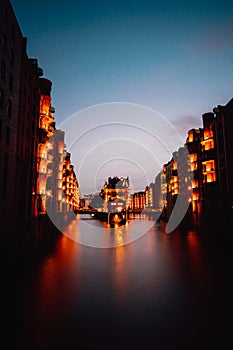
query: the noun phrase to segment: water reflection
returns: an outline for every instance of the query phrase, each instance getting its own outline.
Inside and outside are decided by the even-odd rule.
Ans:
[[[141,217],[135,217],[126,224],[126,225],[111,227],[106,223],[103,223],[98,220],[92,218],[87,214],[81,214],[83,215],[78,215],[76,219],[68,226],[64,232],[65,235],[74,241],[86,246],[98,248],[109,248],[113,247],[118,246],[115,236],[115,232],[120,228],[122,233],[122,237],[124,237],[123,244],[128,244],[135,241],[141,237],[154,225],[154,221],[145,220]]]
[[[103,348],[112,348],[120,334],[121,340],[118,345],[122,347],[122,339],[129,339],[128,348],[133,344],[138,344],[138,340],[142,340],[141,347],[145,348],[145,343],[152,344],[152,348],[167,349],[171,347],[182,349],[196,349],[215,344],[219,335],[223,335],[228,323],[225,311],[230,304],[231,296],[227,293],[228,279],[223,277],[222,269],[226,269],[224,259],[218,260],[214,250],[205,244],[195,231],[183,232],[178,230],[171,234],[167,234],[161,225],[155,224],[143,235],[133,242],[134,235],[133,226],[146,227],[147,220],[135,216],[128,226],[111,228],[96,220],[89,220],[88,216],[80,216],[67,227],[67,235],[80,238],[85,232],[78,231],[82,222],[90,222],[85,226],[88,239],[85,241],[90,243],[90,235],[96,231],[91,229],[102,226],[102,240],[105,248],[111,243],[114,247],[107,249],[98,249],[78,243],[64,236],[58,242],[53,252],[39,261],[37,266],[31,273],[25,285],[21,284],[22,322],[22,336],[24,340],[24,349],[43,349],[44,345],[48,348],[54,349],[62,347],[74,349],[80,347],[80,341],[91,342],[91,348],[95,348],[98,340]],[[220,251],[216,249],[219,258]]]

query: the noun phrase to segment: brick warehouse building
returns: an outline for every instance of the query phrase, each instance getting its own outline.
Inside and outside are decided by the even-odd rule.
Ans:
[[[5,0],[0,3],[0,33],[1,37],[0,56],[0,149],[1,153],[0,162],[0,182],[1,186],[0,191],[0,206],[1,224],[0,246],[7,253],[9,249],[22,246],[25,241],[29,240],[34,241],[36,233],[35,230],[31,230],[32,219],[35,215],[36,202],[36,197],[32,195],[36,187],[37,169],[37,146],[39,139],[39,122],[40,96],[41,92],[40,85],[41,76],[43,75],[42,69],[38,68],[38,63],[36,59],[29,59],[26,50],[26,38],[23,37],[13,10],[9,1]]]
[[[0,246],[7,249],[17,237],[15,237],[15,226],[17,214],[16,199],[17,187],[16,189],[17,179],[17,160],[18,134],[19,128],[18,123],[20,111],[21,88],[22,76],[22,62],[25,55],[25,42],[13,11],[10,4],[7,0],[3,0],[0,4],[0,95],[0,185],[0,233]]]
[[[55,110],[51,105],[51,98],[50,94],[52,82],[42,77],[43,71],[39,68],[37,59],[28,58],[26,50],[26,38],[23,37],[12,7],[8,0],[1,0],[0,5],[0,128],[0,247],[1,255],[9,256],[10,252],[18,251],[22,248],[29,248],[42,238],[45,225],[48,229],[48,218],[46,218],[46,208],[50,194],[49,181],[53,175],[56,185],[56,199],[60,201],[56,207],[60,207],[62,184],[62,177],[63,161],[65,164],[67,152],[64,148],[64,134],[61,130],[56,132],[63,138],[55,141],[62,145],[61,155],[59,152],[59,169],[52,170],[54,166],[51,161],[58,150],[58,145],[52,144],[53,148],[49,150],[49,138],[54,134],[55,128],[54,114]],[[69,198],[70,206],[64,210],[72,212],[75,200],[75,209],[79,201],[78,184],[76,180],[72,186],[72,192]],[[77,178],[73,170],[73,179]],[[45,210],[40,209],[42,203]],[[44,172],[43,177],[40,172]]]

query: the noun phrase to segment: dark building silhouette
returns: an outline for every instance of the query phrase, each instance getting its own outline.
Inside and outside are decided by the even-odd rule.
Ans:
[[[218,193],[219,200],[218,201],[218,210],[224,220],[232,225],[233,223],[233,98],[224,106],[219,105],[213,109],[214,116],[214,120],[213,125],[215,137],[216,149],[216,173],[218,184],[219,184]]]
[[[63,179],[63,162],[66,167],[66,159],[67,153],[64,149],[64,132],[58,130],[53,141],[49,142],[55,131],[54,109],[51,105],[51,81],[42,77],[43,71],[38,65],[37,59],[28,58],[26,50],[26,38],[23,37],[10,2],[6,0],[1,0],[0,5],[0,250],[4,251],[7,256],[9,252],[18,251],[22,248],[30,247],[40,239],[48,221],[46,217],[46,208],[54,197],[56,201],[56,212],[66,211],[65,205],[76,209],[79,204],[79,198],[78,185],[72,164],[68,175]],[[62,180],[67,183],[68,190],[63,188]],[[54,164],[53,156],[58,160]],[[56,181],[51,183],[52,176]]]
[[[0,247],[4,247],[5,251],[12,246],[13,242],[18,239],[18,235],[15,229],[16,220],[18,213],[18,209],[16,205],[18,193],[17,182],[17,173],[18,137],[19,129],[20,101],[22,97],[21,85],[23,72],[22,69],[25,52],[25,42],[10,3],[6,0],[0,1]],[[25,127],[25,133],[28,131]]]

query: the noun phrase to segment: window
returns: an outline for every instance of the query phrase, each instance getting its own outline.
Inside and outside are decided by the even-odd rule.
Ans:
[[[211,172],[207,174],[207,182],[215,182],[216,180],[216,176],[214,172]]]
[[[203,167],[203,172],[206,172],[215,171],[215,161],[213,160],[209,160],[211,161],[207,161],[202,163]]]
[[[196,180],[192,180],[192,188],[195,189],[193,188],[198,188],[198,180],[194,179]]]
[[[198,169],[198,164],[195,160],[195,162],[192,162],[191,165],[191,171],[199,170]]]
[[[191,163],[192,162],[197,161],[197,154],[195,153],[193,153],[189,155]]]
[[[2,59],[1,64],[1,76],[3,81],[7,80],[6,79],[6,65],[4,61]]]
[[[216,181],[215,165],[215,161],[213,160],[209,160],[211,161],[202,162],[202,171],[204,175],[204,183],[208,182],[212,182]]]
[[[212,140],[214,139],[210,140],[206,142],[205,143],[204,147],[206,147],[203,149],[207,150],[215,148],[214,147],[214,140]]]
[[[10,100],[8,100],[6,109],[6,113],[9,118],[11,118],[12,106],[12,104]]]

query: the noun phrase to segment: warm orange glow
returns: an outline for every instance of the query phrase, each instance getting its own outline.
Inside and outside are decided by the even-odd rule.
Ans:
[[[193,153],[189,155],[190,159],[190,161],[191,163],[195,161],[197,161],[197,154],[195,153]]]
[[[207,182],[212,182],[216,181],[216,176],[214,172],[210,172],[212,173],[208,173],[207,176]]]
[[[192,180],[192,188],[198,188],[198,180]]]
[[[211,140],[202,141],[202,144],[204,148],[204,151],[211,150],[209,149],[214,149],[214,141],[213,139],[209,139]]]
[[[208,160],[210,161],[202,162],[202,172],[204,176],[204,183],[209,182],[207,183],[216,181],[215,165],[215,161],[213,160]]]
[[[205,128],[204,131],[204,140],[207,140],[213,138],[213,130],[210,128]]]
[[[187,142],[193,142],[193,132],[191,129],[188,133],[188,137]]]
[[[194,171],[198,169],[198,165],[197,162],[193,162],[191,165],[191,171]]]
[[[40,102],[40,113],[44,115],[49,115],[49,111],[51,102],[51,97],[46,95],[41,95]]]
[[[192,196],[192,200],[198,200],[198,194],[197,193],[193,193]]]
[[[203,173],[213,171],[215,171],[215,161],[213,160],[208,160],[210,161],[202,162],[203,172]]]

